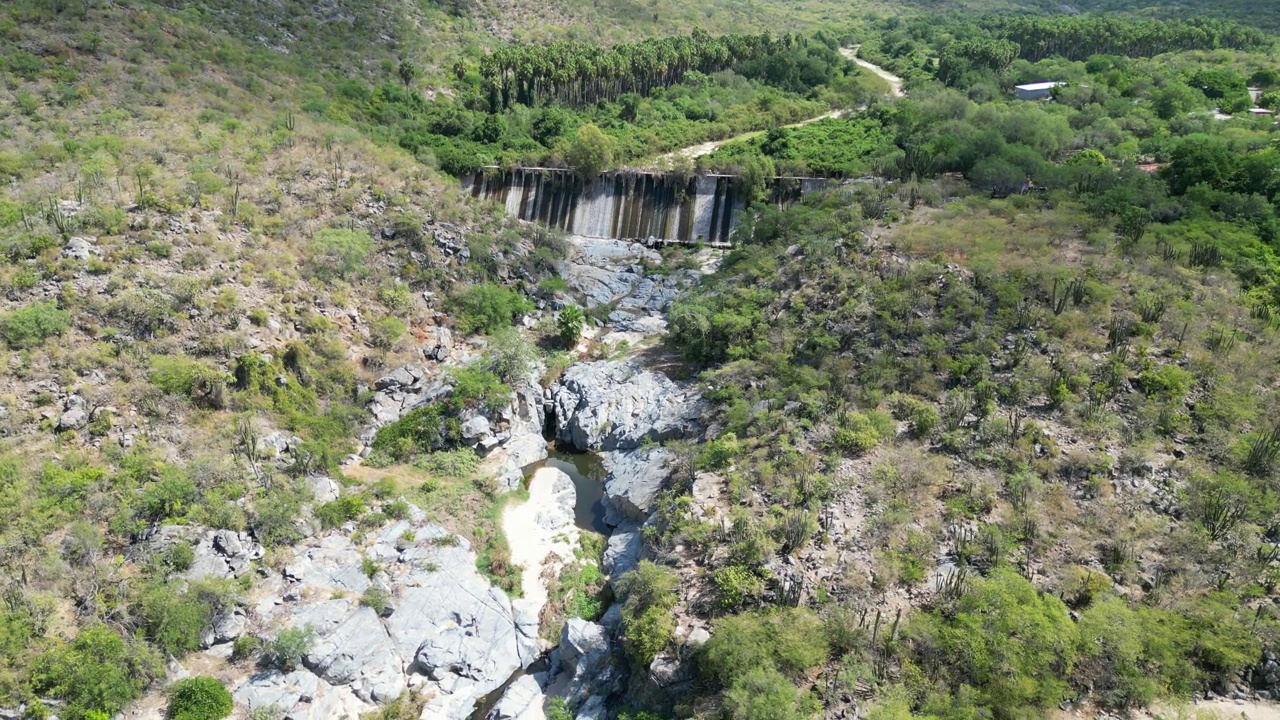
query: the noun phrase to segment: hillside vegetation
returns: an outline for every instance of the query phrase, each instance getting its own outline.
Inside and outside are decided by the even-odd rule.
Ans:
[[[499,523],[504,495],[462,438],[464,412],[501,413],[530,375],[549,385],[574,362],[617,355],[696,385],[708,402],[705,440],[660,442],[674,459],[634,571],[606,581],[594,565],[605,543],[588,539],[570,575],[551,579],[557,614],[601,620],[612,602],[628,677],[617,676],[607,709],[617,717],[806,718],[856,711],[873,718],[1032,718],[1067,702],[1122,711],[1169,699],[1279,692],[1280,470],[1280,153],[1273,119],[1247,110],[1280,105],[1270,3],[1204,3],[1214,20],[1124,2],[1104,6],[1123,15],[1063,17],[1054,3],[980,1],[847,4],[804,2],[392,2],[15,0],[0,10],[0,499],[0,707],[85,720],[131,712],[213,718],[227,715],[227,688],[205,676],[167,684],[170,663],[203,648],[217,618],[246,605],[260,581],[287,568],[298,545],[324,536],[363,543],[417,510],[463,540],[497,597],[525,592]],[[616,307],[577,308],[561,275],[571,242],[467,198],[454,177],[492,164],[569,166],[584,176],[748,132],[703,161],[671,163],[681,177],[716,169],[741,174],[745,211],[731,250],[670,308],[664,345],[633,354],[587,340]],[[372,429],[371,400],[387,372],[445,354],[450,392]],[[217,668],[295,670],[315,637],[307,627],[252,627]],[[264,552],[238,580],[186,580],[196,556],[181,527],[251,536]],[[772,174],[826,174],[839,182],[786,208],[759,201]],[[860,53],[908,78],[908,97],[894,99],[841,52],[860,42]],[[637,276],[677,275],[697,264],[679,249],[626,270]],[[1048,102],[1012,101],[1014,84],[1061,80]],[[424,712],[409,693],[379,713],[385,720]],[[391,598],[374,587],[350,603],[384,614]],[[372,581],[380,566],[361,555],[359,576]]]
[[[536,283],[547,276],[564,246],[466,202],[458,186],[393,146],[375,144],[354,128],[324,121],[297,108],[300,78],[288,58],[259,62],[267,51],[209,32],[190,19],[140,7],[22,3],[4,8],[0,174],[7,178],[0,202],[3,298],[0,327],[7,353],[0,403],[4,411],[0,527],[5,601],[0,612],[0,705],[61,701],[62,718],[99,718],[118,712],[166,674],[164,658],[196,651],[215,616],[244,599],[249,583],[180,580],[194,558],[189,544],[154,553],[146,542],[160,526],[191,525],[252,533],[268,550],[270,564],[305,534],[374,513],[372,528],[404,512],[387,484],[317,507],[304,477],[336,471],[366,423],[366,388],[387,366],[419,359],[418,341],[447,322],[468,323],[453,301],[469,287]],[[513,571],[500,560],[506,543],[488,519],[471,522],[457,510],[445,525],[475,529],[489,573],[498,580]],[[479,486],[459,483],[459,504],[483,515],[491,500]],[[498,379],[478,367],[470,378],[482,387]]]

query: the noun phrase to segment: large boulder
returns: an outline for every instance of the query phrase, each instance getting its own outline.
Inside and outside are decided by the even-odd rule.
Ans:
[[[660,254],[637,243],[625,243],[612,240],[582,238],[574,237],[569,259],[560,263],[559,272],[571,289],[580,295],[588,308],[609,304],[630,296],[643,278],[642,264],[646,263],[657,264],[663,262]]]
[[[544,704],[546,700],[543,690],[535,676],[523,674],[510,685],[488,715],[486,720],[545,720]]]
[[[562,676],[556,679],[553,684],[558,695],[564,696],[570,705],[577,705],[593,694],[603,691],[608,695],[608,688],[623,676],[612,661],[608,632],[603,626],[578,618],[568,620],[563,630],[560,643],[556,651]]]
[[[293,561],[286,565],[283,572],[285,578],[305,586],[317,586],[350,592],[358,596],[364,593],[370,585],[370,580],[362,569],[362,556],[348,538],[336,535],[323,538],[314,546],[299,549]]]
[[[372,711],[373,707],[357,698],[350,688],[331,685],[310,672],[303,670],[286,673],[276,670],[269,670],[252,676],[233,693],[237,705],[253,710],[275,708],[282,712],[284,720],[358,720],[361,714]]]
[[[435,685],[440,695],[433,704],[433,717],[461,720],[469,715],[476,701],[500,686],[518,669],[530,663],[536,655],[537,634],[517,617],[507,596],[477,573],[474,556],[464,544],[441,544],[437,541],[409,546],[398,556],[405,575],[396,578],[395,612],[383,621],[393,644],[402,657],[410,661],[412,671],[426,675]]]
[[[586,658],[588,662],[603,654],[607,654],[610,646],[607,631],[601,625],[579,618],[572,618],[565,623],[561,634],[559,658],[562,667],[571,671],[576,668],[582,658]]]
[[[346,617],[334,628],[314,644],[305,659],[305,665],[322,678],[334,685],[350,685],[354,693],[363,700],[382,703],[394,700],[407,688],[403,664],[376,612],[371,607],[360,607]]]
[[[90,259],[93,253],[94,247],[93,243],[95,239],[83,237],[71,237],[64,246],[61,253],[62,257],[80,261],[86,261]]]
[[[605,698],[599,695],[593,695],[584,702],[578,710],[575,716],[575,720],[605,720],[608,716],[608,711],[605,702]]]
[[[678,385],[662,374],[639,370],[628,363],[612,361],[577,364],[567,370],[553,396],[556,415],[556,435],[559,440],[570,443],[579,450],[624,450],[638,448],[642,443],[692,436],[699,430],[699,418],[704,408],[696,392]]]
[[[606,514],[606,521],[613,525],[619,525],[629,519],[642,522],[648,518],[658,495],[669,477],[672,454],[664,448],[656,447],[632,451],[603,453],[601,457],[605,468],[608,472],[604,487]]]
[[[545,416],[543,391],[535,373],[516,390],[512,405],[501,413],[502,418],[510,424],[510,437],[499,451],[499,459],[495,477],[500,490],[508,491],[519,489],[523,481],[523,468],[545,459],[548,454],[546,440],[543,435]]]
[[[609,537],[602,559],[602,568],[604,572],[614,578],[619,577],[637,566],[642,557],[643,547],[643,539],[640,525],[632,521],[620,524]]]

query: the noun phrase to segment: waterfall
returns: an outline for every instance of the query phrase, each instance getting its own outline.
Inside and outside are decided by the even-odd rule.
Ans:
[[[737,176],[707,175],[687,179],[660,173],[624,171],[606,172],[586,183],[569,170],[550,168],[529,168],[503,171],[493,168],[463,177],[463,184],[472,197],[502,204],[508,215],[586,237],[646,241],[651,239],[671,242],[727,244],[746,204]],[[766,195],[770,201],[782,205],[796,202],[805,195],[828,187],[829,181],[822,178],[776,178],[768,184]]]

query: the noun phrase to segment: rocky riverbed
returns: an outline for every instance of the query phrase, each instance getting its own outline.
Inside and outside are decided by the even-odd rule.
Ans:
[[[512,599],[481,575],[471,543],[430,520],[411,504],[407,516],[365,535],[352,524],[327,532],[304,520],[301,527],[307,537],[283,557],[265,558],[263,548],[248,534],[189,527],[163,527],[139,552],[155,552],[180,541],[192,544],[196,557],[185,577],[253,578],[245,602],[226,611],[205,639],[206,649],[171,666],[171,677],[213,673],[231,687],[239,709],[274,708],[291,720],[355,718],[410,691],[428,699],[422,718],[468,719],[484,697],[501,692],[486,714],[494,720],[542,719],[552,697],[563,697],[578,718],[603,718],[611,696],[625,691],[624,666],[616,655],[619,611],[608,611],[599,623],[570,619],[557,646],[540,639],[539,614],[547,599],[546,582],[574,557],[579,532],[574,521],[574,484],[565,474],[548,466],[530,478],[527,502],[508,504],[501,521],[516,563],[522,566],[524,597]],[[605,470],[603,501],[608,534],[602,569],[614,580],[635,566],[643,555],[642,529],[669,474],[670,457],[661,442],[700,435],[703,404],[696,391],[644,366],[633,358],[574,364],[551,388],[542,388],[534,375],[516,386],[509,405],[496,412],[474,411],[461,418],[464,442],[486,458],[483,466],[502,491],[522,488],[524,468],[547,457],[546,430],[565,447],[599,454]],[[698,278],[698,271],[655,271],[663,258],[639,244],[578,240],[562,269],[575,303],[615,308],[594,335],[638,345],[665,329],[665,310],[682,287]],[[447,367],[467,362],[481,350],[440,330],[424,342],[423,362],[390,371],[373,386],[366,443],[381,426],[448,395]],[[286,628],[308,628],[314,639],[299,664],[287,670],[230,663],[236,639],[248,635],[271,638]],[[316,503],[331,501],[349,490],[327,477],[309,479]],[[158,717],[160,702],[138,706],[130,717]],[[288,458],[291,438],[272,439],[281,458]]]

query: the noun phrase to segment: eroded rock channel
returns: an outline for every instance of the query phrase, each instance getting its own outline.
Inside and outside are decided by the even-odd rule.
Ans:
[[[483,466],[501,493],[525,488],[528,500],[506,504],[501,521],[515,563],[522,568],[523,596],[512,599],[477,570],[478,548],[409,502],[405,515],[365,534],[352,523],[329,532],[309,525],[290,558],[269,560],[249,534],[169,526],[150,540],[157,550],[175,542],[189,542],[197,553],[187,578],[255,576],[248,600],[219,618],[205,641],[206,649],[187,658],[177,675],[219,664],[239,706],[249,709],[274,708],[286,719],[355,718],[410,691],[426,699],[423,718],[542,719],[553,698],[563,698],[578,718],[603,718],[612,696],[626,691],[623,661],[616,654],[620,611],[611,608],[598,622],[568,619],[558,643],[543,639],[538,617],[547,599],[546,581],[574,559],[580,532],[599,532],[606,540],[601,569],[611,581],[635,567],[643,555],[642,530],[669,475],[671,459],[662,442],[701,435],[703,404],[695,390],[645,366],[639,356],[614,353],[614,359],[572,364],[552,386],[543,389],[536,374],[514,387],[510,403],[496,412],[474,411],[460,417],[464,442],[486,458]],[[697,271],[647,272],[662,259],[640,245],[578,240],[562,270],[577,303],[612,306],[608,321],[592,329],[598,341],[634,349],[652,343],[665,327],[665,311],[681,288],[698,279]],[[446,368],[466,364],[477,349],[441,331],[428,340],[427,363],[390,370],[374,386],[366,444],[381,426],[451,394]],[[272,637],[291,627],[311,634],[310,646],[289,669],[242,667],[230,662],[238,637]],[[353,491],[326,477],[309,479],[318,505]]]

